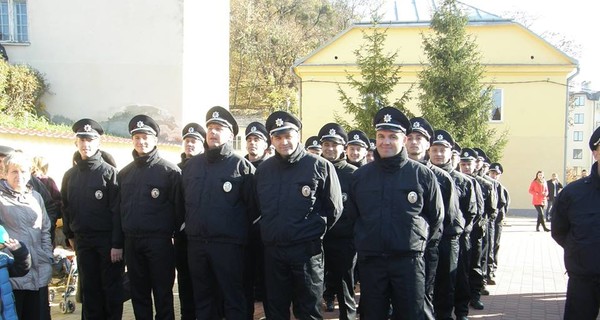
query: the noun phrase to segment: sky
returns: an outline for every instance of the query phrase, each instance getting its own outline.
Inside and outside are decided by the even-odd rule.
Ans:
[[[461,0],[461,2],[496,15],[503,17],[511,17],[510,13],[521,12],[525,14],[530,22],[529,28],[538,34],[548,31],[562,34],[567,38],[573,40],[581,46],[581,52],[579,57],[575,57],[579,62],[580,72],[573,82],[591,81],[590,90],[600,90],[600,41],[597,40],[598,30],[597,25],[598,21],[597,12],[592,6],[593,1],[585,0],[570,0],[566,2],[539,0]],[[386,0],[383,10],[387,12],[386,17],[394,17],[394,1],[400,11],[413,11],[411,4],[415,1],[419,7],[425,4],[430,7],[431,0]]]

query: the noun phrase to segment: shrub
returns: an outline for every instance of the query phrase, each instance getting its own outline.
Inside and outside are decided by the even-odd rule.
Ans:
[[[0,112],[6,115],[19,119],[39,114],[45,108],[41,102],[40,99],[44,93],[48,92],[49,87],[41,73],[30,66],[26,65],[12,65],[0,60]]]

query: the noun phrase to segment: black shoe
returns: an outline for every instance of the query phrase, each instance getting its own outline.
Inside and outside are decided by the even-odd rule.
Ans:
[[[539,232],[541,230],[537,229],[536,228],[536,232]]]
[[[547,228],[543,230],[546,232],[550,232],[551,230]]]
[[[326,312],[333,312],[334,310],[334,302],[332,301],[327,301],[326,304]]]
[[[496,285],[496,283],[494,279],[492,278],[488,278],[487,283],[489,285]]]
[[[483,288],[480,290],[480,294],[486,296],[490,294],[490,293],[486,288]]]
[[[484,304],[479,300],[471,300],[470,302],[470,306],[477,310],[483,310],[484,308]]]

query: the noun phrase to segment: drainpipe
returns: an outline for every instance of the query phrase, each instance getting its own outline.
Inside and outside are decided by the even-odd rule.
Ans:
[[[567,178],[566,180],[567,174],[567,165],[568,149],[567,151],[568,135],[569,125],[568,120],[569,114],[570,90],[569,85],[572,79],[580,73],[580,68],[578,64],[575,73],[567,78],[566,87],[566,100],[565,117],[564,150],[564,157],[563,176],[563,180],[566,184]]]

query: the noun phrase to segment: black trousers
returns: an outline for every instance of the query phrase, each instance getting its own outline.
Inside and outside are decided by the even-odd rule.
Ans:
[[[596,319],[599,313],[600,305],[600,278],[598,277],[575,276],[570,274],[568,282],[564,318],[566,320],[591,320]]]
[[[188,258],[190,271],[192,279],[197,319],[214,319],[218,316],[219,299],[215,299],[216,292],[221,292],[223,296],[225,319],[246,319],[246,304],[243,279],[244,267],[244,245],[238,244],[212,242],[188,237]]]
[[[483,240],[486,236],[487,232],[487,218],[483,218],[482,220],[475,222],[470,236],[471,246],[471,263],[469,275],[469,282],[471,290],[471,300],[480,300],[480,292],[485,284],[485,272],[481,263],[484,254],[483,249]]]
[[[500,244],[501,236],[503,228],[503,221],[498,219],[496,219],[495,225],[494,240],[493,259],[492,272],[492,276],[494,276],[494,274],[497,268],[498,264],[498,253],[500,248]]]
[[[262,301],[266,317],[268,318],[268,304],[266,298],[266,294],[264,272],[264,249],[260,234],[260,229],[258,224],[254,224],[250,229],[248,244],[245,251],[245,260],[244,285],[246,300],[246,311],[248,320],[254,320],[254,302],[258,300]]]
[[[290,319],[290,305],[293,301],[295,317],[299,319],[322,319],[321,308],[321,303],[323,292],[324,265],[322,244],[320,239],[287,246],[265,245],[265,275],[267,287],[267,295],[270,319]]]
[[[471,264],[471,255],[472,257],[471,247],[470,232],[464,232],[459,239],[459,252],[457,264],[457,270],[456,283],[454,297],[454,312],[457,318],[463,316],[467,316],[469,312],[469,304],[471,296],[471,290],[469,278],[470,278]]]
[[[339,320],[352,319],[356,319],[356,305],[354,289],[354,268],[356,264],[356,252],[353,239],[339,238],[326,238],[324,242],[325,268],[325,289],[324,296],[325,300],[332,301],[337,296],[339,307]]]
[[[77,252],[77,263],[79,278],[79,282],[81,286],[83,306],[82,313],[85,320],[104,319],[121,319],[123,311],[123,281],[124,265],[123,261],[112,263],[110,256],[110,252],[112,247],[110,234],[76,234]]]
[[[534,206],[537,212],[537,218],[536,227],[536,231],[539,231],[540,224],[544,230],[547,230],[548,229],[545,224],[544,215],[544,206],[542,205],[536,205]]]
[[[361,319],[372,320],[388,319],[388,313],[390,302],[394,310],[392,319],[421,319],[423,315],[423,308],[425,292],[425,264],[422,252],[414,255],[398,256],[358,256],[358,263],[361,271]]]
[[[434,292],[436,279],[436,275],[438,267],[440,256],[439,247],[438,249],[439,242],[435,243],[430,243],[426,249],[424,253],[425,271],[425,284],[424,311],[423,315],[424,319],[431,320],[435,320],[434,301]]]
[[[38,290],[13,290],[13,294],[15,299],[15,306],[18,319],[51,320],[50,307],[48,299],[48,286],[39,288]]]
[[[177,273],[178,290],[180,306],[181,320],[192,320],[196,319],[193,292],[193,288],[188,261],[188,241],[184,232],[183,234],[176,235],[174,239],[175,261]]]
[[[153,300],[155,304],[156,314],[155,319],[174,319],[173,294],[173,287],[175,275],[175,264],[174,249],[171,237],[163,237],[152,238],[150,237],[132,237],[126,236],[125,241],[125,256],[131,288],[131,299],[136,319],[153,319]]]
[[[435,311],[436,319],[451,319],[454,305],[455,291],[459,253],[459,243],[460,235],[443,235],[438,246],[439,258],[436,275],[433,302]]]
[[[492,268],[494,261],[494,256],[493,256],[495,244],[495,217],[488,219],[487,228],[485,235],[482,242],[482,257],[481,264],[484,277],[484,286],[487,282],[487,279],[491,279]]]

